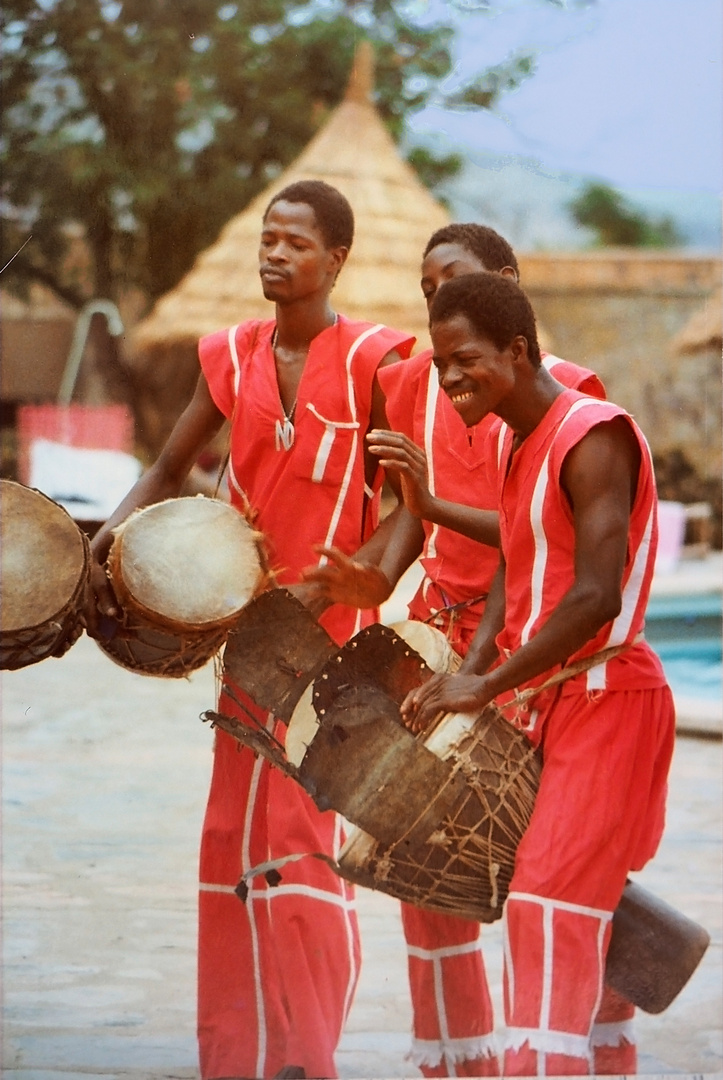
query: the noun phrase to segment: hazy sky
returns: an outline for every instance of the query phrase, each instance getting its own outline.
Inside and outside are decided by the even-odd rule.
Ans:
[[[721,72],[723,24],[721,0],[599,0],[585,7],[571,0],[559,7],[541,0],[493,0],[495,15],[483,14],[484,0],[416,0],[415,12],[455,19],[459,25],[457,67],[450,86],[520,49],[538,52],[538,70],[519,90],[503,98],[494,113],[452,113],[429,107],[413,121],[414,132],[442,131],[454,142],[476,149],[537,157],[547,168],[599,176],[614,185],[714,192],[722,191],[723,87]]]

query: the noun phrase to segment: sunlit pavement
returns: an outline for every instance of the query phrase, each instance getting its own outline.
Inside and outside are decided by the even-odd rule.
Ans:
[[[3,946],[4,950],[3,1073],[5,1080],[195,1077],[195,927],[197,847],[211,763],[212,733],[198,717],[215,699],[211,665],[186,681],[145,678],[119,669],[86,637],[61,658],[3,675]],[[723,1070],[723,976],[721,960],[721,742],[679,737],[673,769],[668,827],[660,853],[637,880],[706,927],[714,938],[699,970],[672,1006],[662,1016],[639,1016],[640,1073],[719,1075]],[[364,949],[361,983],[337,1059],[342,1078],[414,1077],[419,1073],[408,1061],[410,1017],[404,949],[396,901],[364,891],[359,897]],[[485,952],[496,1003],[500,998],[500,925],[484,928]]]

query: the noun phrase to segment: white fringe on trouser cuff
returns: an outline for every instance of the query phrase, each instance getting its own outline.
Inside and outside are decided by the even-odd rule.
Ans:
[[[546,1030],[517,1028],[512,1027],[507,1030],[505,1041],[505,1048],[516,1052],[527,1042],[532,1050],[547,1053],[564,1055],[585,1059],[591,1064],[590,1041],[588,1037],[569,1033]]]
[[[492,1058],[498,1053],[494,1034],[462,1039],[431,1040],[413,1039],[411,1051],[406,1055],[406,1059],[418,1067],[423,1066],[433,1068],[441,1064],[445,1059],[456,1064],[487,1057]]]
[[[590,1042],[593,1047],[619,1047],[625,1040],[632,1046],[636,1043],[633,1019],[627,1019],[622,1021],[595,1024],[592,1030]]]

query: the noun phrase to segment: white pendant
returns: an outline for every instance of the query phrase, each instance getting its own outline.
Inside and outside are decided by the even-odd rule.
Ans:
[[[282,450],[287,451],[294,445],[295,431],[294,426],[289,418],[285,416],[283,422],[277,419],[275,423],[275,435],[276,451]]]

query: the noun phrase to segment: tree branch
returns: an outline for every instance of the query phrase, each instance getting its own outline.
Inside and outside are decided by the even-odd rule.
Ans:
[[[73,287],[62,283],[51,270],[36,264],[22,253],[18,253],[10,265],[11,269],[7,276],[9,285],[14,278],[24,282],[36,282],[47,287],[60,299],[76,310],[80,310],[89,298]]]

